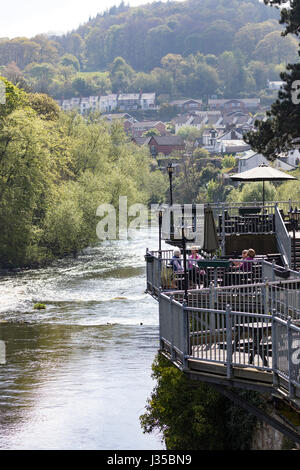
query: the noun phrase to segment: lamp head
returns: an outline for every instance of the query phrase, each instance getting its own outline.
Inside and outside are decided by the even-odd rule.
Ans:
[[[172,175],[174,171],[174,167],[172,163],[169,163],[167,167],[167,169],[169,176],[173,176]]]

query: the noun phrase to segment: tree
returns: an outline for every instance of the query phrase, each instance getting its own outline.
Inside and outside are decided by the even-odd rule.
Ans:
[[[278,97],[267,113],[267,119],[255,122],[255,130],[247,134],[244,139],[250,144],[253,149],[263,154],[270,160],[275,160],[279,153],[289,150],[293,147],[293,139],[299,137],[300,133],[300,113],[298,84],[300,83],[300,62],[293,64],[288,64],[285,72],[282,72],[280,76],[284,83],[283,89],[278,92]],[[284,9],[281,12],[281,22],[288,24],[284,35],[292,32],[299,35],[300,14],[300,2],[297,0],[291,3],[291,11]],[[266,1],[264,2],[274,5],[278,5],[284,3],[280,1]]]
[[[153,129],[150,129],[143,133],[142,136],[147,137],[156,136],[160,136],[160,132],[155,128],[151,128]]]
[[[283,62],[287,63],[296,59],[297,57],[298,42],[295,38],[291,37],[283,37],[279,31],[274,31],[269,33],[260,41],[258,43],[253,53],[253,58],[257,60],[261,61],[265,63],[273,63],[275,64]]]
[[[287,4],[286,0],[264,0],[265,4],[273,6],[283,6],[280,11],[281,15],[280,24],[285,24],[286,26],[285,32],[282,34],[286,35],[290,33],[300,35],[300,4],[299,0],[290,0],[290,8],[287,8]]]
[[[57,103],[49,96],[45,94],[37,94],[30,93],[32,94],[28,94],[28,102],[31,108],[35,110],[39,116],[47,120],[57,120],[60,113],[60,109]]]
[[[141,427],[146,434],[157,430],[162,434],[167,450],[217,450],[250,449],[252,434],[256,422],[256,418],[232,403],[208,385],[199,381],[193,381],[172,365],[163,357],[159,354],[152,365],[153,377],[156,381],[156,385],[147,404],[145,413],[140,417]],[[259,401],[257,394],[250,392],[239,392],[243,396],[257,405]]]

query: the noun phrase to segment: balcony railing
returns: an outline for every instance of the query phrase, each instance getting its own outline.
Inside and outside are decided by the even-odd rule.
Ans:
[[[232,379],[233,369],[246,367],[254,370],[272,372],[272,380],[274,389],[282,392],[284,390],[291,399],[300,397],[300,369],[299,365],[300,343],[300,326],[289,318],[284,319],[273,310],[272,314],[260,313],[235,310],[229,305],[224,309],[206,307],[198,308],[185,303],[181,303],[172,296],[160,293],[159,300],[160,326],[160,340],[161,350],[169,354],[171,360],[175,362],[184,370],[189,369],[189,360],[195,361],[206,364],[223,364],[226,368],[226,379]]]

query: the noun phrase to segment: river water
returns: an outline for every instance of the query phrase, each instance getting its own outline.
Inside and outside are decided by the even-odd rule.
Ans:
[[[157,232],[142,230],[137,239],[105,242],[94,248],[87,249],[76,258],[60,260],[46,268],[5,275],[0,278],[1,303],[0,308],[0,340],[5,342],[7,363],[0,365],[0,449],[60,449],[138,450],[145,449],[159,450],[164,448],[159,435],[143,434],[138,418],[145,410],[146,402],[155,385],[151,375],[151,366],[158,348],[158,305],[150,296],[145,294],[145,267],[144,256],[146,246],[153,247],[157,246]],[[37,302],[46,303],[46,310],[36,310],[32,307]]]

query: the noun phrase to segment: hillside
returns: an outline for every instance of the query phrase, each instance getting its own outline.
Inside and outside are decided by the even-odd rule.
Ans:
[[[45,92],[56,98],[123,92],[155,91],[161,103],[171,98],[184,97],[204,98],[217,94],[221,96],[253,96],[266,89],[267,80],[278,80],[279,72],[285,68],[286,62],[293,61],[297,58],[297,40],[292,37],[282,37],[278,10],[266,6],[257,0],[188,0],[180,2],[157,2],[134,8],[130,8],[123,3],[97,16],[73,31],[63,36],[48,37],[41,35],[30,38],[0,39],[0,73],[26,90]]]

